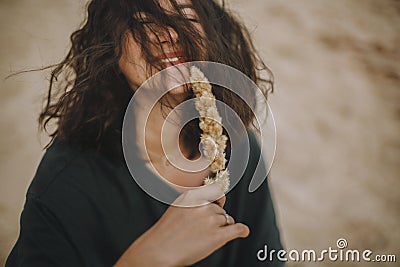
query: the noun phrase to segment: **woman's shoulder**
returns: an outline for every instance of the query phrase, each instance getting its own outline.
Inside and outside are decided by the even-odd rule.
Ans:
[[[49,194],[56,195],[62,190],[67,190],[72,187],[79,188],[85,187],[89,188],[96,178],[97,174],[102,172],[100,168],[106,169],[112,166],[107,160],[106,158],[93,151],[87,150],[82,150],[64,141],[55,140],[47,149],[41,160],[27,193],[27,196],[39,198]]]

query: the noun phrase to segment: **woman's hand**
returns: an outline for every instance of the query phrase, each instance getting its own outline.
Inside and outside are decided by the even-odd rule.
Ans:
[[[229,223],[227,226],[227,220],[223,206],[225,202],[225,197],[218,184],[213,184],[185,192],[170,206],[157,223],[136,240],[121,257],[116,264],[116,266],[182,266],[191,265],[203,259],[228,242],[239,237],[244,238],[248,236],[249,232],[249,228],[245,225],[240,223],[236,223],[232,217],[228,218]]]

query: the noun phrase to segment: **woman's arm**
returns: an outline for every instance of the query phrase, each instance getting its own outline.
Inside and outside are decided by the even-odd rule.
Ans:
[[[20,230],[20,235],[18,240],[10,254],[6,262],[6,267],[23,266],[80,266],[84,265],[83,258],[79,256],[79,253],[70,241],[65,233],[61,224],[51,211],[38,199],[28,195],[21,217]]]

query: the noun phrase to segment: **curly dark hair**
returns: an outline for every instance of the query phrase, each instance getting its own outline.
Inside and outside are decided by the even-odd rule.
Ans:
[[[47,97],[39,118],[39,124],[51,137],[50,145],[55,138],[67,141],[81,148],[92,149],[112,155],[121,154],[121,132],[124,113],[134,92],[119,69],[118,64],[129,32],[140,45],[143,54],[150,66],[161,68],[149,49],[151,41],[146,33],[148,28],[153,29],[148,22],[133,14],[144,12],[152,19],[151,23],[163,28],[172,27],[179,36],[179,45],[185,51],[188,61],[200,60],[199,51],[206,51],[206,60],[226,64],[241,71],[264,90],[265,95],[273,89],[273,76],[256,52],[247,29],[236,17],[225,8],[224,2],[218,3],[213,0],[191,0],[191,6],[198,15],[198,21],[204,29],[205,36],[201,37],[193,25],[193,21],[186,19],[178,3],[174,0],[170,0],[175,12],[165,12],[157,0],[92,0],[87,7],[87,16],[80,29],[71,34],[71,47],[66,57],[58,64],[53,66]],[[254,116],[251,107],[245,104],[241,98],[229,90],[215,90],[215,85],[213,89],[218,100],[222,101],[234,109],[247,127],[252,123]],[[198,142],[198,139],[194,141],[193,136],[199,136],[199,128],[194,126],[185,127],[187,142]],[[263,70],[267,71],[269,79],[262,79],[260,73]],[[49,131],[50,122],[55,122],[55,129]]]

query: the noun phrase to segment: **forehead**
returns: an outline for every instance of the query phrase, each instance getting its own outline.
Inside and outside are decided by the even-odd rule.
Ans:
[[[159,0],[157,1],[159,5],[166,14],[176,14],[176,8],[177,8],[184,14],[188,16],[196,16],[196,13],[193,7],[192,2],[191,0]],[[148,16],[148,11],[146,10],[137,10],[134,14],[135,19],[136,18],[143,18]],[[151,11],[150,14],[152,13]]]
[[[170,0],[160,0],[159,2],[161,7],[167,11],[172,11],[173,9],[173,5]],[[175,0],[178,6],[183,7],[188,7],[192,6],[192,4],[191,0]]]

